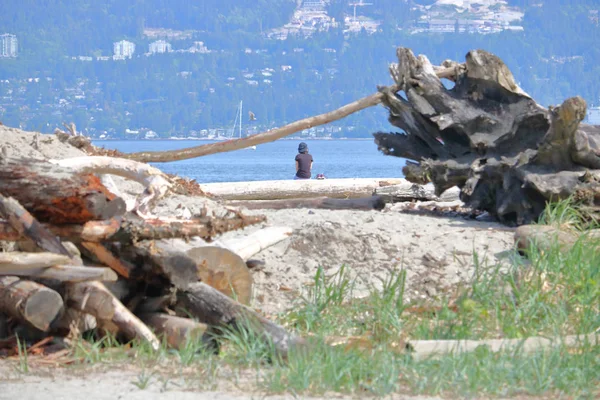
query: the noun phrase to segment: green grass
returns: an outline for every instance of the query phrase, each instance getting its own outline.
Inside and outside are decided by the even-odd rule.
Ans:
[[[577,349],[559,345],[547,350],[526,354],[518,348],[495,353],[482,346],[473,352],[420,359],[405,351],[405,339],[469,339],[549,337],[595,332],[600,326],[600,243],[582,234],[570,251],[561,251],[558,245],[542,251],[532,246],[524,259],[515,252],[505,265],[486,265],[474,254],[475,271],[470,281],[439,297],[436,302],[406,303],[404,294],[406,275],[403,270],[393,274],[360,300],[353,297],[354,283],[345,267],[329,277],[319,268],[312,283],[290,311],[280,316],[278,322],[308,338],[310,351],[291,351],[287,360],[278,359],[273,344],[248,330],[222,332],[222,349],[218,356],[206,350],[199,341],[189,341],[182,349],[153,351],[147,344],[134,343],[125,357],[115,352],[107,352],[107,347],[115,345],[114,338],[75,346],[75,351],[86,363],[134,359],[144,367],[134,384],[140,388],[149,386],[153,375],[148,372],[153,365],[167,365],[180,371],[194,371],[193,379],[204,389],[213,389],[219,379],[237,380],[242,374],[252,372],[252,386],[271,393],[289,392],[296,395],[346,393],[356,396],[385,396],[393,393],[440,394],[448,397],[538,395],[546,397],[599,398],[600,392],[600,345],[585,343]],[[543,222],[578,232],[593,228],[570,200],[547,206]]]

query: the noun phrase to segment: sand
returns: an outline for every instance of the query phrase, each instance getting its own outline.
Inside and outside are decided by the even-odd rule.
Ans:
[[[343,266],[355,282],[354,296],[365,296],[371,288],[380,288],[382,280],[403,269],[407,272],[407,301],[423,298],[436,298],[449,287],[470,278],[474,270],[473,254],[476,253],[481,263],[492,264],[501,262],[512,247],[513,230],[498,224],[459,217],[452,218],[410,214],[397,205],[388,205],[384,211],[314,210],[303,209],[287,210],[245,210],[249,214],[263,214],[267,216],[267,223],[224,234],[223,239],[246,234],[265,226],[285,226],[293,228],[293,236],[253,257],[265,263],[252,272],[255,285],[253,306],[268,314],[275,314],[289,309],[314,277],[319,266],[329,274],[333,274]],[[0,146],[6,146],[10,155],[40,158],[64,158],[85,155],[82,151],[60,141],[53,135],[43,135],[0,126]],[[205,198],[171,195],[159,201],[153,211],[160,216],[176,216],[186,207],[194,214],[199,214],[205,206],[217,215],[223,215],[227,209],[218,203]],[[140,184],[115,177],[115,181],[122,191],[129,194],[138,194],[143,190]],[[39,135],[37,149],[33,147],[35,135]]]
[[[388,205],[384,211],[340,211],[300,209],[272,211],[261,210],[245,211],[249,214],[266,214],[268,223],[225,234],[223,238],[244,235],[264,226],[287,226],[293,228],[293,236],[252,257],[265,262],[251,274],[255,282],[253,306],[268,315],[281,313],[293,306],[313,278],[320,265],[329,274],[335,273],[343,265],[355,282],[354,296],[365,296],[371,288],[381,288],[381,280],[403,269],[407,271],[406,301],[422,298],[437,298],[455,284],[469,280],[474,270],[474,251],[481,263],[491,264],[502,262],[511,253],[513,230],[498,224],[459,217],[443,217],[409,214],[396,205]],[[145,391],[138,390],[131,382],[135,380],[135,373],[113,374],[108,373],[94,374],[94,384],[83,377],[66,377],[64,372],[56,372],[43,375],[28,376],[9,374],[10,368],[0,362],[0,374],[12,377],[1,385],[0,398],[74,398],[84,392],[87,399],[120,398],[192,398],[188,389],[174,387],[162,395],[158,384]],[[0,146],[8,147],[9,154],[40,158],[62,158],[84,155],[81,151],[59,141],[52,135],[39,135],[39,149],[33,148],[34,134],[1,126],[0,131]],[[203,198],[173,195],[159,201],[154,210],[158,215],[175,216],[184,205],[194,214],[199,213],[205,205],[216,211],[225,209],[219,204]],[[252,395],[227,390],[223,392],[205,392],[200,396],[194,392],[194,398],[234,399],[252,397]],[[127,193],[141,192],[141,185],[115,178],[119,187]],[[88,386],[101,386],[102,390],[88,391]]]

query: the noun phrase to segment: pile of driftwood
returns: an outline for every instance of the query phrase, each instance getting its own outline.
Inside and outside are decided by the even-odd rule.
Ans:
[[[205,213],[187,219],[161,218],[139,212],[140,201],[136,199],[130,204],[107,189],[96,174],[91,173],[91,164],[101,162],[105,158],[85,157],[86,169],[72,160],[65,167],[56,162],[5,157],[0,162],[0,244],[10,244],[10,251],[0,253],[0,340],[22,332],[38,337],[45,335],[72,337],[91,330],[98,335],[112,335],[123,341],[144,340],[157,349],[163,339],[171,347],[181,347],[186,340],[204,338],[212,343],[224,327],[235,329],[247,328],[272,343],[284,358],[289,347],[303,341],[248,307],[252,294],[252,278],[246,263],[251,256],[292,234],[289,228],[265,228],[238,239],[220,242],[212,240],[220,234],[264,221],[264,216],[247,216],[234,210],[218,216]],[[156,176],[140,174],[148,183],[142,202],[153,194]],[[110,170],[96,167],[96,171],[116,173],[120,160],[112,158]],[[131,171],[119,174],[133,176]],[[139,165],[142,170],[150,167]]]

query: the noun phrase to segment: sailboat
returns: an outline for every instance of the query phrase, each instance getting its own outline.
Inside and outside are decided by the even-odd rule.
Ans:
[[[236,114],[236,116],[234,122],[233,131],[233,135],[235,135],[236,130],[236,126],[239,118],[239,137],[241,140],[242,136],[242,124],[243,116],[242,118],[243,112],[243,101],[240,101]],[[256,146],[251,146],[246,149],[256,150]]]

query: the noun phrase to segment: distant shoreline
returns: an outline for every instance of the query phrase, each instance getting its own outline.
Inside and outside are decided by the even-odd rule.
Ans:
[[[128,141],[135,142],[140,141],[144,142],[173,141],[175,142],[180,141],[188,141],[211,142],[222,142],[235,139],[217,139],[195,138],[179,138],[175,139],[171,138],[145,139],[128,139],[130,138],[122,139],[113,138],[107,139],[102,139],[92,138],[92,141],[102,142],[119,141]],[[276,140],[291,140],[298,141],[296,140],[307,141],[337,141],[341,140],[348,141],[369,141],[374,139],[372,138],[303,138],[294,137],[290,138],[282,138]]]

